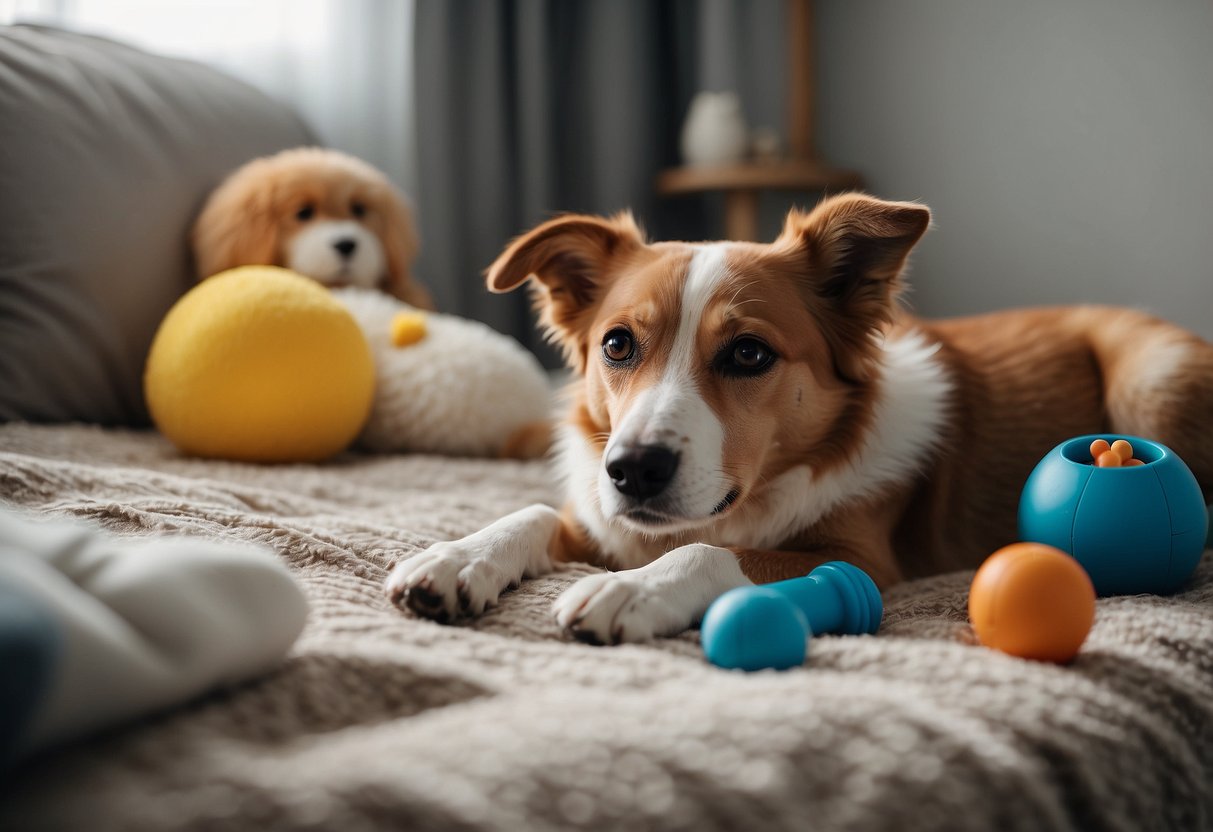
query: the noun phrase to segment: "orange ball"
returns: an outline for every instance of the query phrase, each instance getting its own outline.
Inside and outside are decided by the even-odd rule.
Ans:
[[[1095,614],[1095,590],[1089,577],[1077,560],[1057,548],[1037,543],[1017,543],[1002,548],[989,557],[978,570],[972,582],[969,598],[969,616],[979,641],[986,646],[1023,658],[1063,663],[1074,658],[1089,632]]]

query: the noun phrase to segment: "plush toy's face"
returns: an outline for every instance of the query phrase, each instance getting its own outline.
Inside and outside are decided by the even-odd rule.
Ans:
[[[385,177],[369,165],[339,152],[315,148],[300,148],[250,162],[235,172],[211,195],[195,227],[193,237],[199,279],[242,265],[274,265],[286,267],[329,286],[353,286],[383,289],[414,305],[430,308],[428,294],[410,279],[409,265],[418,248],[411,215],[402,197]]]
[[[382,288],[387,276],[387,262],[384,247],[375,231],[368,227],[369,214],[368,195],[355,190],[348,200],[326,199],[314,201],[305,194],[300,196],[303,200],[286,230],[284,260],[287,267],[329,286],[351,285],[363,288]]]

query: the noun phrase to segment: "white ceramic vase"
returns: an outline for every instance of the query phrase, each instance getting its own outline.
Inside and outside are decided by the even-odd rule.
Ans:
[[[681,150],[686,164],[700,166],[721,165],[737,162],[744,158],[748,143],[747,129],[738,95],[730,92],[701,92],[693,99],[681,133]]]

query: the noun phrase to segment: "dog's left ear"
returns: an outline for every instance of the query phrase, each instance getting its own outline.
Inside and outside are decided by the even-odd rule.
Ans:
[[[792,210],[775,245],[801,261],[811,307],[820,313],[824,333],[832,349],[837,370],[846,380],[863,381],[870,377],[875,356],[874,334],[892,318],[895,299],[902,287],[900,279],[910,252],[930,225],[931,213],[925,206],[906,202],[887,202],[860,194],[846,194],[824,200],[810,213]]]
[[[551,339],[560,345],[570,366],[579,371],[584,370],[587,352],[584,336],[593,309],[615,273],[613,266],[644,245],[644,236],[629,212],[624,212],[608,218],[585,215],[565,215],[549,221],[514,240],[486,271],[487,287],[495,293],[508,292],[530,279],[533,299],[543,326]]]

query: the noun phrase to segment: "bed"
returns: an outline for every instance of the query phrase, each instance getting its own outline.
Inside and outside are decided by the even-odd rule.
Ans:
[[[820,637],[803,669],[748,675],[714,669],[702,659],[695,632],[645,645],[600,648],[572,641],[556,628],[547,609],[556,594],[591,567],[574,565],[508,593],[485,617],[456,627],[436,624],[391,607],[380,589],[391,563],[437,541],[474,531],[503,512],[556,497],[545,464],[413,456],[344,456],[321,466],[259,466],[188,459],[150,432],[16,423],[0,427],[0,494],[8,505],[44,515],[80,517],[119,535],[173,534],[262,543],[281,554],[307,593],[312,616],[283,666],[265,677],[33,760],[10,778],[0,793],[0,829],[189,829],[222,828],[331,829],[787,828],[874,829],[1198,829],[1213,826],[1213,569],[1207,557],[1190,588],[1174,597],[1122,597],[1099,601],[1095,627],[1079,658],[1068,668],[1032,663],[973,646],[964,610],[969,572],[907,583],[886,594],[886,619],[876,637]]]

